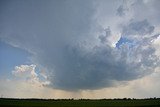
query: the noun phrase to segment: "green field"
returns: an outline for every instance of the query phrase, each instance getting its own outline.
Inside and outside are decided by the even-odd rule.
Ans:
[[[107,99],[99,100],[49,100],[33,99],[11,99],[1,98],[0,101],[0,107],[160,107],[160,99],[136,99],[132,100],[124,99],[111,100]]]

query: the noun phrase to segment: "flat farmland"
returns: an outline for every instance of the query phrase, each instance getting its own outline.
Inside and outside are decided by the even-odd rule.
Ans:
[[[0,101],[0,107],[160,107],[160,99],[128,99],[117,99],[111,100],[111,99],[93,100],[87,100],[83,99],[81,100],[63,99],[54,100],[52,99],[45,100],[43,99],[13,99],[1,98]]]

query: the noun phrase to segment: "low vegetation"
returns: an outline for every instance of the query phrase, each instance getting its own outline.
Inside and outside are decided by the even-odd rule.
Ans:
[[[160,107],[160,100],[159,98],[141,99],[126,99],[128,98],[120,99],[101,99],[99,100],[83,99],[76,100],[72,99],[39,99],[17,99],[1,98],[0,101],[0,107]]]

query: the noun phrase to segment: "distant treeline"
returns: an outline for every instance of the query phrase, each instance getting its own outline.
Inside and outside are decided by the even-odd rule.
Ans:
[[[136,99],[134,98],[123,98],[105,99],[73,99],[75,98],[67,99],[39,99],[31,98],[27,99],[17,98],[0,98],[0,107],[160,107],[160,98],[153,97],[155,98]]]
[[[72,98],[68,99],[47,99],[33,98],[0,98],[0,99],[4,99],[5,101],[5,99],[10,100],[33,100],[31,101],[36,100],[45,100],[43,101],[48,100],[46,101],[50,100],[57,101],[61,101],[74,100],[82,100],[86,101],[91,100],[160,100],[160,98],[152,97],[154,98],[145,98],[141,99],[133,98],[120,98],[106,99],[107,98],[101,99],[76,99]]]

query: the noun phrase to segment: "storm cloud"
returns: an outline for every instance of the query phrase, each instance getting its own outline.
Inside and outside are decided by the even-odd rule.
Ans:
[[[120,5],[117,10],[117,15],[122,16],[124,16],[126,11],[129,10],[125,7],[123,6],[125,5]]]
[[[154,29],[154,27],[152,24],[151,26],[147,19],[140,21],[135,21],[137,22],[131,21],[126,27],[125,25],[123,29],[122,33],[123,31],[122,35],[129,36],[136,36],[134,35],[143,36],[149,34],[149,35],[153,33]]]
[[[42,68],[46,69],[47,77],[48,81],[50,81],[49,87],[67,90],[93,89],[97,89],[107,87],[111,87],[116,85],[124,81],[129,81],[146,76],[154,72],[154,71],[159,65],[159,60],[155,53],[156,48],[152,46],[152,40],[156,39],[152,33],[154,32],[155,26],[149,23],[148,19],[144,19],[139,21],[132,22],[130,18],[126,25],[123,20],[118,20],[115,25],[107,25],[110,26],[106,30],[102,30],[102,26],[99,22],[99,17],[96,12],[101,10],[99,8],[99,3],[96,1],[85,0],[81,0],[77,1],[73,0],[49,1],[29,1],[20,0],[22,1],[15,0],[17,1],[4,1],[2,6],[0,7],[4,9],[0,11],[0,26],[1,32],[0,37],[1,41],[5,42],[13,46],[26,50],[32,54],[31,59],[32,62]],[[118,32],[121,36],[129,39],[136,35],[139,39],[141,36],[145,36],[140,40],[132,39],[136,45],[135,44],[131,47],[129,46],[130,44],[122,42],[118,48],[110,45],[110,37],[113,37],[115,33],[113,32]],[[114,22],[115,19],[120,17],[123,13],[118,16],[116,14],[118,8],[113,8],[115,15],[112,21]],[[118,7],[121,5],[117,2],[116,6],[112,7]],[[100,1],[103,5],[105,2],[107,6],[106,1]],[[124,28],[117,28],[121,24]],[[110,12],[106,15],[110,16]],[[107,18],[106,21],[111,22]],[[101,32],[105,32],[105,34],[101,34]],[[112,1],[108,1],[109,3]]]

